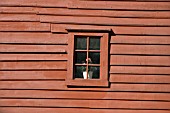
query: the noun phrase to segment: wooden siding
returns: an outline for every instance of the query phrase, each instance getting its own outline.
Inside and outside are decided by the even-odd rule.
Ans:
[[[0,0],[0,113],[74,113],[134,113],[170,113],[170,0],[84,0],[51,0],[47,2],[47,0]],[[111,30],[115,33],[110,38],[110,50],[109,77],[110,87],[106,88],[95,88],[89,87],[85,88],[79,87],[67,87],[65,81],[67,69],[68,56],[67,58],[68,33],[67,29],[75,29],[105,31]]]

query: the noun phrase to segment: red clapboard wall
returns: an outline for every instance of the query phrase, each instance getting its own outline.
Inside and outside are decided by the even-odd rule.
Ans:
[[[170,113],[170,0],[0,0],[0,113],[89,113],[153,113]],[[110,87],[106,88],[84,88],[80,87],[76,88],[68,88],[65,81],[67,70],[68,55],[67,50],[69,36],[66,29],[81,29],[104,30],[112,29],[115,34],[111,39],[109,43],[110,50],[109,77]]]

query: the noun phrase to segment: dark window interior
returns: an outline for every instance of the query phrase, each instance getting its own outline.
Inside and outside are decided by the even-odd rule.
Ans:
[[[74,56],[75,54],[74,67],[74,78],[91,79],[99,79],[100,77],[100,43],[101,37],[91,36],[75,36],[75,49]]]

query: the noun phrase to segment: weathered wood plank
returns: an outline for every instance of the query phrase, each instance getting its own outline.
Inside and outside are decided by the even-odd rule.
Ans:
[[[0,80],[52,80],[50,79],[56,80],[56,79],[60,80],[64,80],[66,76],[66,71],[0,71]]]
[[[4,53],[9,52],[34,52],[38,53],[41,52],[45,52],[49,53],[47,52],[61,53],[65,53],[67,50],[67,46],[65,45],[14,45],[10,44],[12,45],[6,44],[0,44],[0,52],[6,52]]]
[[[45,23],[33,22],[0,22],[0,31],[50,31],[50,24],[49,23]]]
[[[146,93],[128,92],[109,92],[85,91],[56,91],[32,90],[0,90],[0,97],[3,98],[43,98],[47,99],[49,98],[53,98],[60,99],[58,98],[64,99],[62,98],[69,99],[98,99],[107,100],[109,99],[116,100],[114,99],[119,100],[148,100],[152,101],[154,100],[165,101],[169,101],[170,99],[170,94],[166,93]]]
[[[110,43],[117,44],[115,43],[130,44],[170,44],[170,37],[168,36],[111,36],[111,40]]]
[[[46,33],[40,32],[42,33],[26,32],[0,32],[0,43],[15,43],[15,44],[19,43],[23,43],[27,44],[26,43],[30,44],[34,43],[32,44],[67,44],[68,38],[68,34],[58,34]]]
[[[74,2],[71,6],[68,7],[72,8],[76,8],[91,9],[113,9],[128,10],[170,10],[170,4],[165,2],[139,2],[140,1],[135,2],[123,1],[122,2],[118,1],[97,1],[99,2],[93,1],[78,1]]]
[[[38,15],[34,14],[0,14],[0,22],[6,22],[4,21],[10,22],[8,21],[12,22],[16,22],[14,21],[21,22],[39,22],[40,21],[40,17]]]
[[[120,73],[124,74],[122,73],[126,74],[124,73],[133,74],[170,74],[170,69],[169,69],[170,67],[153,67],[139,66],[111,66],[110,73],[117,74],[115,73]]]
[[[60,0],[51,0],[48,2],[45,0],[37,0],[36,3],[37,1],[37,6],[46,7],[57,7],[55,8],[62,7],[69,7],[67,6],[76,0],[64,0],[66,1]]]
[[[28,1],[26,0],[1,0],[0,2],[0,6],[30,6],[37,7],[35,6],[48,7],[67,7],[68,5],[72,0],[63,1],[61,0],[56,0],[58,1],[54,0],[50,0],[49,2],[46,2],[46,0],[35,0],[37,1],[33,0]]]
[[[170,76],[168,75],[139,75],[123,74],[111,74],[110,77],[110,82],[115,83],[165,83],[163,84],[167,83],[170,83]]]
[[[66,76],[66,71],[0,71],[0,80],[58,80],[64,80]],[[110,75],[110,79],[109,81],[113,83],[165,83],[170,83],[170,78],[167,74],[167,76],[163,75],[139,75],[123,74],[112,74]]]
[[[0,6],[36,6],[36,4],[35,0],[28,0],[30,1],[24,0],[1,0],[0,2]]]
[[[75,112],[80,113],[78,112],[85,113],[89,113],[87,112],[92,113],[114,113],[112,112],[117,113],[137,113],[135,112],[142,113],[152,113],[150,112],[159,113],[169,113],[169,111],[167,110],[128,110],[112,109],[94,109],[80,108],[76,109],[78,108],[43,108],[45,109],[40,108],[36,108],[20,107],[0,107],[0,111],[2,111],[4,113],[16,113],[21,112],[28,113],[32,112],[30,113],[55,113],[57,112],[62,113],[66,113],[67,110],[67,113],[77,113]]]
[[[29,14],[36,14],[37,12],[35,7],[0,7],[0,13],[4,14],[7,13],[11,13],[9,14],[13,13],[14,15],[14,13],[19,14],[26,14],[24,13]]]
[[[66,70],[66,62],[64,61],[57,61],[49,62],[45,61],[39,62],[35,62],[31,61],[33,62],[0,62],[0,70],[32,70],[39,69],[41,70],[46,69],[50,70],[51,69],[62,69]]]
[[[110,54],[142,54],[157,55],[170,55],[170,46],[168,45],[116,45],[112,44],[111,47]]]
[[[108,31],[113,30],[113,32],[117,35],[170,35],[170,27],[138,27],[122,26],[101,26],[85,25],[81,25],[65,24],[51,24],[51,31],[54,32],[58,32],[67,33],[67,30],[96,30],[100,31],[103,30]]]
[[[23,106],[36,106],[41,107],[45,106],[52,107],[77,107],[94,108],[112,108],[112,109],[116,108],[120,108],[137,109],[170,109],[170,105],[169,107],[170,102],[164,102],[140,101],[128,101],[110,100],[72,100],[74,99],[70,100],[69,99],[70,103],[67,99],[37,99],[39,100],[33,99],[1,99],[0,102],[0,106],[14,106],[18,107]],[[99,104],[96,104],[97,103]]]
[[[106,10],[95,10],[79,9],[75,9],[59,8],[39,8],[38,11],[39,14],[43,14],[46,15],[44,14],[53,15],[62,15],[79,16],[93,16],[94,18],[94,16],[98,17],[96,16],[103,17],[124,17],[128,18],[126,17],[132,18],[136,17],[141,18],[170,18],[169,11],[122,11]]]
[[[66,60],[67,60],[67,54],[1,54],[0,57],[0,61],[31,61],[29,60],[33,61],[37,61],[41,60],[41,61],[43,60],[45,61],[56,60],[54,61],[58,60],[56,61],[63,60],[61,61]]]
[[[66,85],[65,81],[1,81],[0,89],[37,89],[60,90],[80,90],[89,91],[87,90],[96,91],[129,91],[127,92],[132,91],[155,92],[170,92],[170,84],[137,84],[119,84],[114,84],[116,83],[111,84],[110,88],[68,88]]]
[[[120,55],[111,55],[110,60],[110,65],[145,65],[160,66],[170,66],[170,56],[136,56]]]
[[[40,21],[42,22],[57,23],[61,23],[66,24],[64,23],[81,24],[98,25],[122,25],[139,26],[170,26],[170,22],[169,19],[149,19],[143,18],[145,19],[137,18],[115,18],[99,17],[87,17],[79,16],[81,17],[77,16],[53,16],[45,15],[41,15],[40,17]]]

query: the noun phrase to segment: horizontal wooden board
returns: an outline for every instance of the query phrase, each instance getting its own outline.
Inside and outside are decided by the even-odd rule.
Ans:
[[[24,0],[1,0],[0,2],[0,6],[36,6],[36,4],[35,0],[28,0],[30,1]]]
[[[41,60],[42,62],[42,60],[47,61],[56,60],[54,61],[58,60],[56,61],[63,60],[67,60],[67,54],[1,54],[0,57],[0,61],[31,61],[29,60],[33,61],[37,61]]]
[[[46,0],[35,0],[37,1],[33,0],[28,1],[26,0],[1,0],[0,2],[0,6],[32,6],[36,7],[34,6],[49,7],[67,7],[68,5],[72,0],[67,1],[57,0],[58,1],[54,0],[50,0],[49,2],[46,2]]]
[[[80,87],[76,88],[68,88],[66,85],[65,81],[1,81],[0,89],[37,89],[60,90],[81,90],[88,91],[86,90],[99,91],[132,91],[149,92],[170,92],[170,84],[137,84],[119,84],[114,84],[116,83],[111,84],[110,88],[84,88]]]
[[[159,66],[170,66],[170,56],[132,56],[128,55],[130,56],[126,55],[111,55],[110,60],[110,65],[144,65]],[[140,51],[139,49],[138,51]]]
[[[37,6],[46,7],[57,7],[55,8],[62,7],[69,7],[67,6],[76,0],[65,0],[67,1],[59,0],[51,0],[48,2],[45,0],[37,0],[36,3],[37,1]]]
[[[0,71],[0,80],[52,80],[50,79],[56,80],[56,79],[60,80],[64,80],[66,76],[66,71]]]
[[[38,53],[42,52],[46,52],[49,53],[47,52],[60,53],[65,53],[67,50],[67,46],[65,45],[20,45],[4,44],[0,44],[0,52],[6,52],[4,53],[9,52],[32,52],[36,53],[34,52]]]
[[[49,23],[45,23],[33,22],[0,22],[0,31],[50,31],[50,24]]]
[[[0,13],[3,14],[8,13],[13,14],[11,13],[15,14],[13,13],[22,14],[36,14],[37,12],[35,7],[0,7]]]
[[[170,55],[170,46],[168,45],[122,45],[124,44],[120,45],[116,45],[112,44],[111,47],[110,54],[142,54],[157,55]]]
[[[41,107],[45,106],[50,107],[76,107],[93,108],[117,108],[140,109],[166,109],[170,110],[170,102],[161,102],[139,101],[128,101],[110,100],[78,100],[56,99],[22,99],[1,99],[0,102],[0,106],[14,106],[18,107],[23,106],[37,106]],[[99,104],[96,104],[97,103]]]
[[[142,18],[170,18],[169,11],[123,11],[107,10],[94,10],[80,9],[76,9],[60,8],[39,8],[38,11],[39,14],[43,14],[46,15],[44,14],[53,15],[62,15],[83,16],[90,16],[95,17],[93,16],[104,17],[123,17],[127,18],[127,17],[131,18],[131,17],[135,18],[133,17]]]
[[[117,113],[137,113],[135,112],[142,113],[152,113],[150,112],[159,113],[169,113],[169,111],[167,110],[128,110],[112,109],[96,109],[80,108],[76,109],[78,108],[36,108],[20,107],[0,107],[0,111],[2,111],[4,113],[16,113],[21,112],[28,113],[32,112],[30,113],[55,113],[57,112],[62,113],[66,113],[67,110],[67,113],[76,113],[74,112],[89,113],[87,112],[92,113],[114,113],[112,112]]]
[[[65,24],[51,24],[51,31],[54,32],[60,32],[67,33],[67,30],[93,30],[102,31],[100,30],[108,31],[112,30],[116,35],[170,35],[170,27],[138,27],[122,26],[101,26],[85,25],[81,25]]]
[[[4,21],[10,22],[8,21],[15,22],[13,21],[22,22],[39,22],[40,21],[40,17],[38,15],[34,14],[0,14],[0,22],[4,22],[2,21],[6,22]]]
[[[0,71],[0,79],[1,81],[6,80],[38,80],[65,80],[66,76],[66,71]],[[170,83],[170,76],[166,75],[140,75],[122,74],[112,74],[110,75],[110,79],[109,81],[113,83],[164,83],[162,84]]]
[[[118,73],[122,73],[126,74],[124,73],[133,74],[170,74],[170,69],[169,69],[170,67],[153,67],[139,66],[111,66],[110,73],[116,74]]]
[[[168,36],[111,36],[111,40],[110,43],[114,44],[118,43],[127,44],[170,44],[170,37]]]
[[[52,99],[87,99],[92,99],[109,100],[139,100],[162,101],[170,101],[170,94],[166,93],[146,93],[128,92],[105,92],[81,91],[52,91],[46,90],[48,91],[42,90],[0,90],[0,97],[3,98],[32,98],[39,99],[37,98]]]
[[[36,32],[38,33],[32,32],[0,32],[0,43],[13,43],[17,44],[18,43],[33,44],[67,44],[68,38],[68,34],[58,34],[46,33],[40,32],[42,33]]]
[[[0,62],[0,70],[34,70],[38,69],[41,70],[46,69],[50,70],[51,69],[57,69],[55,70],[60,69],[64,69],[65,71],[66,67],[66,62],[64,61],[57,61],[49,62],[45,61],[39,62],[31,61],[33,62]]]
[[[78,1],[74,2],[71,6],[68,7],[72,8],[76,8],[91,9],[112,9],[127,10],[170,10],[170,4],[165,2],[143,2],[135,1],[137,2],[123,1],[96,1],[98,2],[94,1]]]
[[[140,75],[124,74],[112,74],[110,75],[110,79],[109,81],[113,83],[161,83],[166,84],[166,83],[170,84],[170,76],[168,75]]]
[[[40,16],[40,20],[41,22],[58,23],[63,23],[63,24],[67,23],[78,24],[82,24],[99,25],[110,25],[114,26],[115,25],[122,25],[139,26],[170,26],[170,22],[169,19],[149,19],[133,18],[115,18],[99,17],[88,17],[90,16],[86,17],[72,16],[52,16],[46,15],[42,15]]]
[[[55,71],[49,70],[51,71],[0,71],[0,80],[64,80],[66,76],[66,71]],[[56,64],[58,64],[57,62]]]

